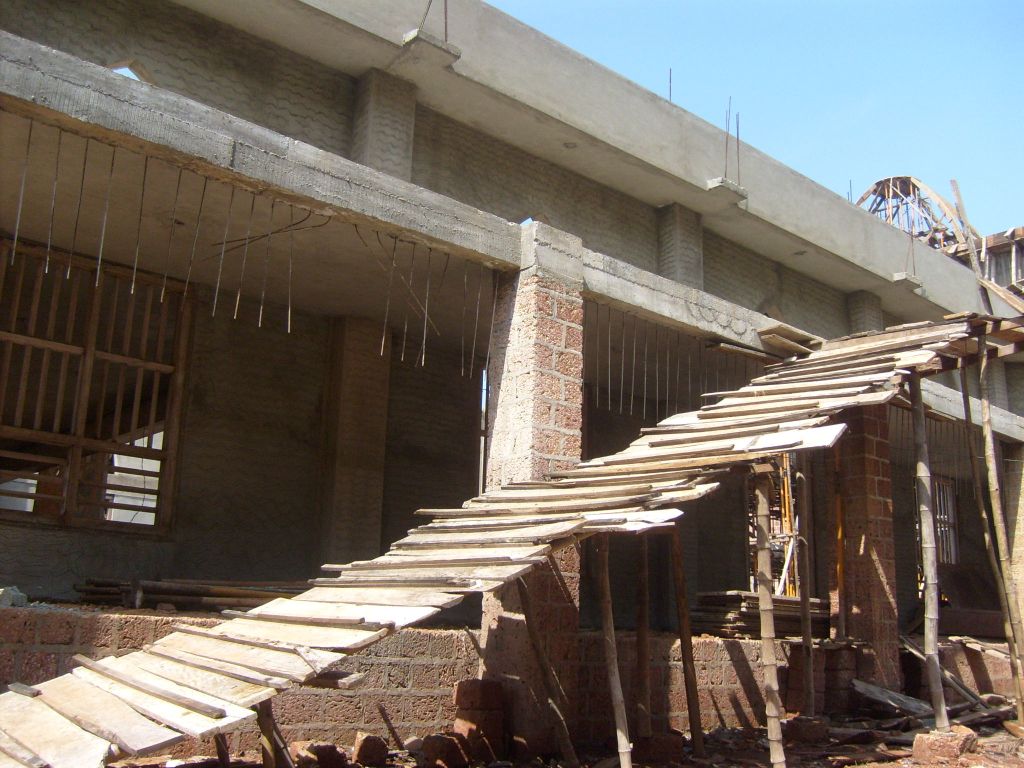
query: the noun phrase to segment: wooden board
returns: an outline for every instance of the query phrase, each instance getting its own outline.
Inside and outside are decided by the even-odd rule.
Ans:
[[[35,686],[41,691],[40,700],[60,714],[86,730],[115,743],[130,754],[158,750],[176,743],[186,738],[182,734],[157,724],[140,714],[115,696],[88,683],[72,674],[66,674]]]
[[[293,686],[293,681],[280,677],[265,674],[254,669],[220,660],[212,659],[162,645],[147,645],[143,648],[152,655],[184,663],[192,667],[218,673],[236,679],[280,690],[285,690]]]
[[[409,580],[439,578],[497,581],[508,581],[524,574],[531,570],[539,560],[529,558],[527,561],[508,564],[486,565],[471,564],[465,565],[452,564],[441,566],[431,566],[415,568],[375,569],[370,570],[348,569],[342,571],[338,578],[348,579],[348,583],[357,583],[361,580],[373,580],[385,578],[394,578],[400,580]],[[622,514],[614,513],[621,518]]]
[[[49,764],[35,753],[2,731],[0,731],[0,757],[5,765],[13,765],[19,768],[49,768]]]
[[[0,750],[0,768],[25,768],[25,763],[16,760]]]
[[[319,586],[297,595],[297,599],[309,601],[333,603],[362,603],[384,605],[448,608],[460,603],[463,598],[462,594],[445,592],[434,589],[420,589],[413,587],[400,587],[390,588],[380,587],[340,586]]]
[[[175,632],[155,643],[154,647],[164,646],[206,657],[248,667],[266,674],[277,676],[297,682],[305,681],[317,673],[302,657],[289,651],[269,649],[235,643],[215,638]]]
[[[519,530],[508,531],[459,533],[454,532],[430,533],[417,529],[408,536],[394,543],[393,547],[397,549],[419,547],[458,546],[472,546],[489,543],[544,543],[569,534],[581,527],[585,521],[581,518],[577,521],[541,525],[525,526]]]
[[[387,629],[368,631],[344,627],[322,627],[236,619],[210,628],[213,634],[230,636],[236,638],[250,638],[259,640],[350,652],[356,651],[369,645],[389,634]]]
[[[88,768],[92,766],[103,766],[107,758],[114,753],[111,743],[84,730],[60,715],[41,701],[11,692],[0,694],[0,724],[7,735],[44,760],[53,768]]]
[[[245,719],[249,713],[247,707],[234,704],[228,700],[217,695],[219,691],[214,689],[202,690],[183,685],[149,671],[139,664],[138,657],[146,655],[140,651],[117,657],[105,657],[97,663],[102,667],[108,668],[159,691],[165,692],[171,696],[186,697],[207,706],[223,709],[225,718]]]
[[[389,624],[398,629],[424,620],[438,613],[440,609],[430,606],[396,606],[365,604],[316,602],[297,599],[278,599],[249,612],[257,615],[267,613],[298,617],[330,618],[335,617],[352,617],[379,624]]]
[[[206,692],[215,697],[244,708],[250,707],[275,695],[277,691],[272,687],[245,682],[234,678],[210,671],[196,668],[190,665],[147,653],[135,653],[127,657],[135,667],[189,689]]]
[[[236,728],[244,720],[235,718],[210,718],[113,680],[83,667],[73,669],[72,674],[86,682],[117,697],[137,711],[156,721],[190,736],[201,737]],[[247,719],[255,716],[255,712],[249,712]]]

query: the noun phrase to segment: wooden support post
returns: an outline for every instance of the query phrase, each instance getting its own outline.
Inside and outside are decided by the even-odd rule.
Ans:
[[[683,671],[691,742],[694,757],[705,758],[701,713],[696,680],[692,643],[692,633],[688,603],[682,542],[677,523],[670,534],[672,554],[672,570]]]
[[[761,648],[761,663],[764,682],[765,710],[770,762],[774,768],[785,768],[786,762],[782,736],[780,717],[783,710],[779,689],[775,639],[771,554],[769,545],[771,480],[767,474],[761,474],[755,479],[756,513],[757,577],[760,620]]]
[[[1016,699],[1017,720],[1024,723],[1024,689],[1022,689],[1022,677],[1020,647],[1020,638],[1015,637],[1007,595],[1007,584],[998,562],[995,544],[992,539],[992,530],[990,517],[986,504],[979,460],[979,447],[976,439],[970,405],[967,369],[960,367],[960,383],[964,412],[965,434],[970,462],[973,490],[981,523],[987,559],[995,582],[1003,620],[1004,632],[1010,652],[1010,663]]]
[[[562,753],[563,763],[566,768],[577,768],[580,764],[574,749],[563,712],[568,706],[567,698],[547,655],[533,617],[532,600],[524,578],[519,578],[516,582],[525,624],[532,650],[541,673],[549,708],[552,714],[554,730]]]
[[[296,768],[273,714],[272,700],[268,699],[257,704],[253,707],[257,716],[257,724],[261,733],[260,741],[262,756],[262,761],[264,768],[275,768],[279,765],[289,768]]]
[[[802,643],[801,649],[803,668],[803,700],[801,714],[812,718],[816,713],[812,628],[810,606],[810,520],[812,512],[812,495],[808,472],[809,463],[805,453],[801,458],[801,469],[796,476],[799,487],[799,503],[797,519],[798,551],[797,588],[800,604]]]
[[[230,752],[227,743],[226,736],[222,732],[214,735],[214,743],[220,768],[230,768],[231,759],[230,758]]]
[[[934,517],[933,513],[930,465],[920,374],[915,371],[911,375],[909,385],[912,410],[913,429],[916,463],[916,487],[923,576],[925,587],[925,603],[924,624],[925,634],[924,651],[926,659],[925,667],[935,716],[936,731],[949,731],[949,724],[941,678],[941,669],[938,654],[938,627],[939,615],[937,566]]]
[[[616,739],[620,768],[631,768],[631,744],[629,738],[626,711],[618,664],[608,563],[608,551],[609,547],[608,534],[598,534],[595,540],[596,572],[604,646],[604,652],[616,731]]]
[[[845,515],[842,498],[840,450],[838,445],[834,452],[835,466],[833,490],[834,494],[834,520],[836,540],[836,553],[837,609],[835,632],[836,639],[843,639],[847,638],[846,627],[846,618],[847,604],[845,562],[846,558]]]
[[[978,341],[979,347],[979,390],[981,406],[983,441],[990,502],[993,520],[993,527],[999,559],[999,567],[1006,595],[1007,607],[1011,625],[1011,633],[1007,639],[1011,654],[1019,666],[1024,664],[1021,654],[1021,646],[1024,642],[1024,633],[1012,570],[1007,535],[1007,529],[1002,502],[1001,487],[996,456],[995,438],[991,420],[988,373],[989,360],[986,351],[986,336],[981,336]]]
[[[637,737],[642,738],[649,738],[652,734],[651,724],[650,655],[649,628],[650,622],[649,578],[649,549],[647,535],[638,534],[639,547],[636,603],[637,607],[636,620],[636,668],[635,672],[636,708],[635,718]]]

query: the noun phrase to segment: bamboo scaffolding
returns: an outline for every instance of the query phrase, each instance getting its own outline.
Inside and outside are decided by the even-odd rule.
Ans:
[[[930,464],[920,374],[915,371],[911,375],[909,383],[912,410],[916,471],[916,486],[922,567],[925,585],[924,640],[925,667],[935,718],[935,729],[939,731],[949,731],[949,722],[941,676],[941,668],[938,655],[938,636],[939,604],[935,531],[932,497]]]
[[[981,407],[983,441],[990,503],[1001,576],[1005,591],[1011,630],[1007,640],[1018,665],[1022,665],[1021,645],[1024,641],[1024,630],[1021,623],[1020,607],[1017,598],[1007,537],[1007,527],[1002,502],[1000,481],[996,456],[996,444],[991,418],[991,409],[988,373],[990,363],[986,351],[986,338],[983,334],[978,340],[979,356],[979,391]]]
[[[756,511],[757,576],[761,632],[761,663],[764,680],[764,692],[767,732],[770,758],[773,768],[785,768],[786,763],[780,719],[783,710],[779,689],[773,609],[771,553],[769,548],[771,480],[768,475],[760,475],[755,479]]]
[[[676,524],[671,534],[672,562],[672,570],[680,643],[691,744],[695,758],[705,758],[701,712],[696,680],[692,643],[692,631],[685,576],[685,571],[681,536]]]
[[[1022,691],[1022,676],[1019,638],[1015,637],[1007,596],[1007,586],[998,562],[996,547],[992,539],[991,517],[985,504],[984,491],[979,462],[979,447],[976,439],[970,405],[967,368],[960,368],[960,384],[964,411],[965,435],[970,463],[973,489],[981,523],[986,554],[995,583],[1004,625],[1004,633],[1010,650],[1011,668],[1016,699],[1017,720],[1024,723],[1024,691]]]
[[[615,724],[617,749],[620,768],[632,768],[631,752],[632,748],[629,738],[626,709],[619,672],[608,564],[608,551],[609,547],[608,534],[601,534],[595,539],[596,571],[604,644],[604,653]]]
[[[805,455],[801,459],[801,468],[797,475],[799,490],[799,508],[797,516],[798,537],[797,570],[797,590],[800,603],[800,609],[802,640],[801,649],[803,668],[803,701],[801,711],[803,715],[810,717],[815,715],[815,698],[812,625],[810,607],[810,518],[812,510],[811,491],[808,475],[808,462]]]

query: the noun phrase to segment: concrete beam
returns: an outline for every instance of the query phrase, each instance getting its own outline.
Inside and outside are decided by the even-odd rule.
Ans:
[[[926,407],[949,417],[962,420],[963,416],[962,394],[957,390],[942,384],[935,380],[923,379],[922,384],[923,401]],[[992,429],[1002,437],[1017,442],[1024,442],[1024,419],[1017,415],[993,404],[992,409]],[[980,401],[973,397],[970,400],[973,424],[981,424],[981,414]]]
[[[0,108],[57,125],[70,131],[130,148],[254,190],[270,190],[285,199],[324,213],[329,213],[437,246],[500,269],[519,267],[520,230],[505,220],[333,154],[312,147],[162,89],[128,79],[105,68],[0,31]]]

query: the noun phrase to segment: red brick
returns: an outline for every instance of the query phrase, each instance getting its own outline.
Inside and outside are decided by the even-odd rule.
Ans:
[[[0,686],[15,681],[16,657],[17,652],[13,649],[4,649],[0,651]]]
[[[456,684],[453,697],[454,702],[459,709],[482,710],[501,710],[504,705],[504,693],[500,681],[488,679],[470,679],[460,681]]]
[[[0,608],[0,642],[16,644],[31,644],[35,642],[35,628],[34,613],[33,609],[9,608]]]
[[[21,662],[17,674],[19,682],[31,685],[43,682],[57,675],[58,664],[57,654],[48,652],[34,651],[27,651],[21,654]]]
[[[119,620],[118,616],[99,613],[82,615],[78,623],[78,632],[77,645],[98,648],[114,648],[117,641]]]
[[[68,611],[55,611],[40,612],[37,623],[38,631],[38,642],[42,645],[68,645],[74,642],[77,623],[77,617],[75,613]]]

